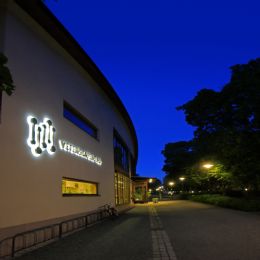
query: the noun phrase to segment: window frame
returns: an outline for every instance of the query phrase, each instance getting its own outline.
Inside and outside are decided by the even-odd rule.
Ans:
[[[97,127],[89,120],[82,114],[76,109],[66,101],[64,99],[63,104],[63,117],[74,125],[85,133],[93,138],[98,141],[99,141],[99,131]],[[65,115],[65,109],[80,121],[88,128],[96,134],[92,134],[85,129],[79,125],[74,121]]]
[[[131,153],[127,145],[116,129],[114,127],[113,136],[113,146],[114,160],[114,164],[115,170],[129,177],[130,175],[130,155]],[[125,150],[127,159],[127,171],[124,167],[124,166],[118,164],[116,160],[115,151],[115,138],[118,144],[119,143],[124,150]]]
[[[62,197],[96,197],[100,196],[99,191],[99,184],[100,183],[91,181],[79,179],[68,177],[62,177],[62,181],[65,180],[79,182],[91,184],[95,184],[96,186],[96,192],[97,190],[96,194],[75,194],[63,193],[61,189],[62,195]]]
[[[114,183],[115,201],[115,205],[117,206],[122,205],[126,205],[130,203],[131,201],[131,180],[129,177],[122,173],[115,171],[114,176]]]

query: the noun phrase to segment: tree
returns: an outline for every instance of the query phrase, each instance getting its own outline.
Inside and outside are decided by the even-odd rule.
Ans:
[[[188,179],[189,185],[187,186],[191,187],[191,179],[187,177],[190,175],[190,170],[198,160],[197,156],[198,155],[194,152],[192,142],[182,141],[178,141],[180,142],[170,143],[166,144],[164,149],[162,152],[165,158],[164,165],[162,170],[166,173],[164,180],[164,184],[168,187],[168,183],[174,181],[176,190],[181,190],[178,184],[179,178],[185,176],[187,181]],[[181,186],[183,187],[183,183]]]
[[[223,193],[225,190],[230,188],[233,183],[231,173],[227,171],[225,167],[219,162],[216,157],[207,155],[207,157],[194,148],[194,145],[192,141],[189,142],[181,141],[174,143],[168,143],[165,148],[162,152],[165,157],[165,163],[163,169],[165,171],[166,175],[164,179],[164,184],[168,187],[168,183],[174,181],[175,185],[175,190],[187,190],[200,191],[205,192],[206,191]],[[203,166],[207,161],[214,162],[214,166],[209,169],[205,169]],[[184,177],[186,179],[181,180],[180,177]]]
[[[15,86],[14,86],[12,77],[10,71],[6,65],[6,64],[8,61],[7,57],[4,54],[0,53],[0,92],[4,91],[5,92],[9,95],[11,95],[15,89]]]
[[[182,141],[178,141],[180,142],[170,143],[166,144],[164,149],[162,152],[165,158],[165,163],[163,167],[163,170],[166,174],[177,177],[181,176],[185,171],[188,166],[192,163],[193,159],[193,155],[192,146],[190,142]]]
[[[213,156],[224,165],[232,174],[237,182],[240,186],[248,186],[252,189],[259,190],[260,178],[260,163],[258,162],[260,157],[260,58],[243,65],[236,65],[231,68],[232,75],[229,83],[219,92],[208,89],[203,89],[196,95],[194,99],[176,109],[183,110],[185,114],[187,122],[196,128],[193,141],[194,150],[203,157],[208,155]]]

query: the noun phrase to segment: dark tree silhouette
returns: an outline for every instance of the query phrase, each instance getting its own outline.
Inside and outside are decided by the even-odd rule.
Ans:
[[[7,57],[1,53],[0,54],[0,91],[4,91],[5,92],[9,95],[11,95],[15,89],[15,87],[13,84],[13,80],[10,71],[6,65],[6,64],[8,61]]]
[[[192,142],[192,151],[196,154],[195,158],[202,158],[210,157],[219,162],[232,174],[234,183],[239,187],[250,187],[251,190],[259,190],[260,182],[260,164],[259,160],[260,156],[260,58],[243,65],[236,65],[231,68],[232,75],[229,83],[219,92],[208,89],[201,89],[198,93],[192,100],[176,109],[183,110],[185,114],[187,123],[195,127],[194,136]],[[171,158],[165,153],[166,157],[166,163],[163,169],[167,172],[169,168],[167,162],[175,159]]]

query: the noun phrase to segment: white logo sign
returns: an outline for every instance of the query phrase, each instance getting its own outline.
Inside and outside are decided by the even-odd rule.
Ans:
[[[47,118],[44,118],[43,121],[39,123],[37,119],[32,116],[28,116],[27,121],[29,128],[29,135],[27,141],[27,143],[31,150],[31,152],[35,157],[39,157],[45,150],[50,154],[54,154],[56,151],[54,144],[54,135],[56,131],[51,120]],[[63,140],[59,140],[59,149],[80,157],[101,167],[102,163],[101,158],[96,156],[91,153],[76,146],[68,142]]]
[[[81,148],[74,145],[63,140],[59,140],[59,146],[61,150],[65,151],[80,157],[98,165],[99,166],[103,165],[102,164],[102,162],[101,158],[97,157],[89,152],[82,149]]]
[[[32,116],[28,116],[27,118],[27,122],[29,126],[29,137],[28,135],[27,143],[31,149],[32,154],[36,157],[39,157],[45,150],[50,154],[51,154],[55,153],[56,149],[54,145],[54,137],[55,129],[53,126],[52,122],[48,118],[44,118],[43,122],[39,123],[38,122],[36,118]]]

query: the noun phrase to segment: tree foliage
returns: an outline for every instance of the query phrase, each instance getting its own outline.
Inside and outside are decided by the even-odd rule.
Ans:
[[[182,106],[177,107],[178,110],[183,110],[185,114],[187,123],[195,127],[194,136],[193,140],[189,142],[192,146],[193,154],[193,158],[202,159],[210,157],[219,162],[232,177],[233,184],[241,187],[246,186],[259,191],[260,177],[260,165],[259,161],[260,155],[260,59],[256,59],[247,64],[231,66],[231,78],[229,83],[225,85],[221,91],[216,91],[209,89],[201,89],[194,98]],[[167,173],[169,168],[171,173],[177,170],[176,165],[170,163],[177,161],[170,156],[175,156],[177,150],[173,151],[169,147],[176,147],[176,143],[166,145],[166,149],[163,153],[166,159],[163,170]],[[186,168],[193,169],[190,166],[190,160],[186,160]]]
[[[9,95],[11,95],[15,89],[15,87],[13,83],[12,75],[11,75],[10,71],[6,65],[8,61],[7,57],[4,54],[0,53],[0,91],[4,91],[5,92]]]
[[[165,148],[162,152],[165,158],[165,163],[162,170],[169,174],[175,174],[179,176],[180,175],[184,172],[185,172],[186,166],[190,164],[193,159],[193,154],[191,144],[190,142],[181,141],[179,142],[166,144]]]

